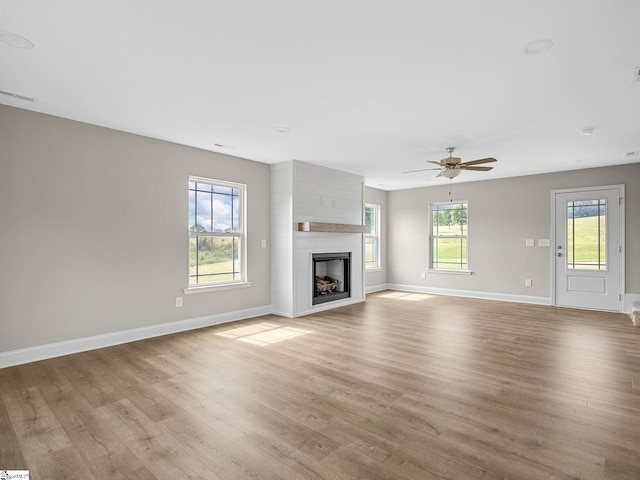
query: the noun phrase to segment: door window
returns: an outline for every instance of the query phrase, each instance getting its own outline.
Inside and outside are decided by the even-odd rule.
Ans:
[[[575,270],[607,270],[606,257],[606,199],[594,199],[592,200],[567,201],[567,249],[566,256],[568,269]]]

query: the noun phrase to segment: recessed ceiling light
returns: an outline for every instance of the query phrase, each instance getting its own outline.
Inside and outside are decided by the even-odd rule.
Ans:
[[[233,145],[231,145],[218,143],[214,143],[211,145],[217,148],[231,149],[235,149],[237,147]]]
[[[5,31],[0,31],[0,41],[7,45],[12,46],[17,48],[28,49],[33,49],[35,45],[31,41],[24,37],[20,35],[11,32]]]
[[[547,51],[552,48],[554,44],[551,40],[547,39],[542,39],[533,41],[526,45],[525,49],[525,53],[530,55],[534,55],[543,53]]]
[[[594,130],[592,127],[586,127],[588,128],[583,128],[579,130],[579,133],[584,136],[589,136],[593,134]]]
[[[287,133],[291,130],[287,127],[282,127],[283,126],[279,127],[275,127],[275,131],[279,133]]]

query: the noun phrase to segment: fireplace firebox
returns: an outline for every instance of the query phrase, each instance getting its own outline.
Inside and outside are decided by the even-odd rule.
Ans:
[[[345,299],[350,297],[350,272],[351,252],[342,252],[340,253],[316,253],[312,254],[313,269],[312,270],[313,299],[312,304],[315,305],[337,300]]]

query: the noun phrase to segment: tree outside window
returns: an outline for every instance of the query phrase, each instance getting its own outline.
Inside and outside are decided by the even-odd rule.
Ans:
[[[209,284],[230,283],[245,280],[244,255],[244,218],[243,211],[245,186],[216,180],[190,177],[189,182],[189,286],[199,286]]]
[[[430,255],[431,263],[430,268],[435,269],[467,271],[468,267],[468,205],[466,201],[446,203],[436,203],[430,205],[431,228],[431,250]]]

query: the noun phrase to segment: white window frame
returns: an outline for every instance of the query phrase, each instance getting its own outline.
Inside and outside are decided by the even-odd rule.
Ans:
[[[218,290],[223,290],[231,288],[241,288],[250,286],[252,283],[247,281],[247,242],[246,236],[247,226],[246,204],[247,190],[246,184],[243,184],[210,178],[195,176],[189,176],[188,185],[192,182],[203,183],[225,187],[234,188],[240,190],[239,201],[239,218],[238,220],[239,232],[195,232],[191,231],[190,225],[187,225],[188,235],[187,252],[188,262],[190,262],[189,242],[194,238],[200,236],[218,238],[227,238],[232,237],[238,240],[238,260],[237,265],[238,279],[196,283],[191,283],[192,279],[190,268],[188,266],[187,277],[187,283],[188,287],[184,288],[185,294],[200,293]],[[191,190],[188,186],[187,193]],[[189,218],[187,223],[189,224],[191,219]]]
[[[381,217],[380,212],[380,205],[367,203],[365,205],[365,220],[366,218],[366,209],[369,208],[374,210],[375,226],[375,231],[370,232],[364,234],[365,240],[365,249],[366,247],[366,238],[373,238],[374,242],[374,255],[375,261],[374,265],[368,265],[365,257],[365,271],[372,271],[381,269],[380,254],[380,221]]]
[[[470,230],[469,229],[469,202],[466,200],[451,200],[453,201],[435,202],[429,204],[429,259],[429,265],[426,271],[434,273],[461,274],[464,275],[471,275],[469,253]],[[445,205],[455,205],[460,204],[466,205],[467,217],[467,222],[466,235],[436,235],[433,229],[433,217],[434,207]],[[460,268],[448,268],[440,266],[434,268],[434,238],[453,238],[458,239],[462,238],[466,239],[466,269]]]

